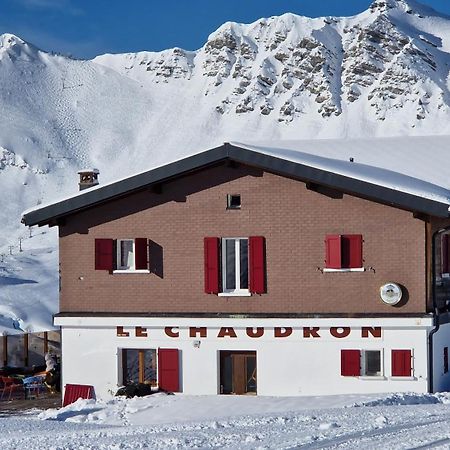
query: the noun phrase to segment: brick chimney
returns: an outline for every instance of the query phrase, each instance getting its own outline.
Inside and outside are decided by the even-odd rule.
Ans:
[[[95,186],[99,184],[98,180],[99,170],[97,169],[89,169],[85,170],[81,170],[77,172],[80,176],[79,185],[79,190],[81,191],[88,188]]]

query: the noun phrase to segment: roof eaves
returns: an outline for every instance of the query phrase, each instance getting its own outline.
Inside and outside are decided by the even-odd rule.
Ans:
[[[264,169],[281,175],[315,183],[393,206],[438,217],[449,217],[448,204],[371,183],[292,161],[225,143],[220,146],[119,181],[91,190],[84,191],[83,195],[79,195],[24,214],[23,221],[26,225],[44,225],[75,212],[94,206],[105,201],[120,197],[142,189],[152,184],[162,182],[224,160],[229,159]]]
[[[108,200],[120,197],[142,189],[149,185],[170,179],[183,173],[186,173],[218,162],[228,157],[228,143],[221,146],[206,151],[130,177],[95,189],[83,191],[83,194],[72,197],[24,214],[22,221],[26,226],[50,224],[50,222],[86,208],[94,206]]]
[[[248,164],[298,179],[315,183],[335,189],[341,190],[345,193],[357,195],[393,206],[438,217],[449,218],[449,205],[445,203],[371,183],[367,181],[360,180],[303,164],[246,149],[229,144],[229,159]]]

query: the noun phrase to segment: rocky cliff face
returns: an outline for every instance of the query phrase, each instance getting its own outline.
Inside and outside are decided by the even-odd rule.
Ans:
[[[376,0],[365,13],[349,18],[329,18],[310,19],[290,14],[261,20],[249,25],[226,23],[210,36],[206,44],[196,52],[187,52],[178,48],[158,53],[141,53],[126,55],[103,55],[94,60],[143,83],[147,86],[184,81],[193,87],[200,87],[203,95],[215,98],[214,111],[223,116],[255,113],[270,117],[276,121],[288,123],[302,118],[303,114],[313,114],[318,119],[342,115],[351,103],[356,103],[371,111],[370,119],[383,122],[389,115],[405,109],[411,128],[436,110],[448,112],[449,103],[448,92],[450,20],[415,2],[403,0]]]

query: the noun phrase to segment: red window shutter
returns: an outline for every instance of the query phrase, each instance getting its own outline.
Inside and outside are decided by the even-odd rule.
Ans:
[[[341,350],[341,376],[360,376],[360,350]]]
[[[219,279],[220,270],[219,259],[219,238],[215,237],[205,237],[204,240],[204,260],[205,284],[204,289],[205,293],[214,294],[219,293],[220,286]]]
[[[359,268],[363,267],[362,242],[362,235],[343,235],[341,238],[341,250],[342,268]]]
[[[448,347],[444,347],[444,373],[448,373],[449,368],[448,351]]]
[[[265,238],[260,236],[249,237],[249,289],[251,293],[261,294],[266,292],[265,260]]]
[[[179,392],[179,349],[160,349],[158,351],[158,379],[159,389],[168,392]]]
[[[338,269],[342,267],[341,256],[341,235],[327,235],[325,240],[326,248],[326,268],[333,268]]]
[[[135,270],[143,270],[148,269],[148,242],[146,238],[135,238]]]
[[[95,270],[108,270],[110,271],[114,269],[114,264],[115,260],[114,255],[114,239],[95,239]]]
[[[411,376],[412,366],[412,354],[411,350],[392,350],[392,376]]]
[[[448,234],[444,234],[443,236],[442,234],[441,244],[442,250],[441,255],[442,253],[442,258],[441,273],[449,273],[449,255],[450,257],[449,246],[450,242]]]

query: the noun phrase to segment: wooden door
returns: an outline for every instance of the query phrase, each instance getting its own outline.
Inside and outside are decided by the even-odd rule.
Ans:
[[[252,351],[221,351],[221,372],[220,379],[221,387],[220,392],[226,394],[242,395],[249,394],[256,394],[256,352]]]
[[[247,356],[244,354],[232,354],[232,362],[233,372],[232,377],[233,393],[237,395],[242,395],[247,392],[246,385],[247,387],[246,378],[246,360]]]

